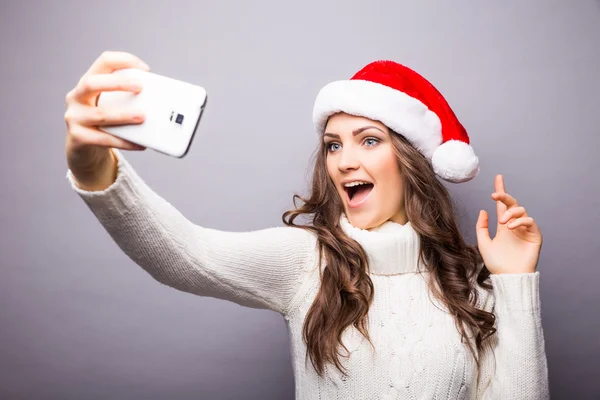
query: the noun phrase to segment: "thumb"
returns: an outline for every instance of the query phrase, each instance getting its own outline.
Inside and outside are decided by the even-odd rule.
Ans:
[[[481,210],[478,217],[476,225],[476,232],[478,244],[481,252],[481,248],[487,246],[491,241],[491,239],[488,228],[488,215],[485,210]]]

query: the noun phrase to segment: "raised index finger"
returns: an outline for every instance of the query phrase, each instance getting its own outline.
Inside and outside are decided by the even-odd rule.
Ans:
[[[94,61],[88,70],[85,75],[92,74],[108,74],[120,69],[129,68],[139,68],[147,71],[150,69],[148,65],[142,61],[139,57],[127,52],[117,51],[105,51]]]
[[[503,176],[499,174],[495,176],[494,184],[495,188],[495,192],[505,195],[506,195]],[[497,215],[499,219],[504,213],[507,209],[507,207],[502,200],[506,200],[504,199],[497,199],[496,201],[497,211]]]

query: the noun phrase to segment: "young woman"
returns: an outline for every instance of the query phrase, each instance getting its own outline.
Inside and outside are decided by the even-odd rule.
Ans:
[[[227,300],[244,306],[274,310],[283,316],[289,329],[297,399],[548,399],[547,365],[540,311],[538,259],[543,240],[538,226],[512,195],[506,193],[502,176],[496,176],[492,198],[497,204],[498,224],[495,239],[489,238],[487,213],[481,210],[476,226],[478,247],[467,245],[462,238],[449,194],[438,178],[456,183],[469,181],[479,173],[478,162],[466,132],[440,93],[427,80],[405,66],[389,61],[372,62],[349,79],[327,84],[318,94],[312,115],[321,140],[316,156],[311,195],[299,207],[282,215],[285,226],[246,232],[226,232],[195,225],[146,185],[118,149],[144,149],[96,129],[97,125],[142,122],[121,110],[100,110],[94,105],[101,90],[141,90],[109,73],[125,66],[149,69],[137,57],[126,53],[108,52],[99,57],[67,97],[67,179],[123,251],[157,281],[182,291]],[[312,222],[296,226],[294,219],[306,213]]]

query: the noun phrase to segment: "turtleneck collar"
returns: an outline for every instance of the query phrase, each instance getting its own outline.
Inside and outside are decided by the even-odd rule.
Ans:
[[[403,225],[389,220],[374,229],[368,230],[358,228],[351,225],[345,214],[343,212],[340,217],[340,225],[343,231],[350,237],[357,241],[362,246],[366,253],[369,260],[370,273],[374,275],[393,275],[405,273],[418,272],[418,260],[420,240],[418,235],[411,225],[410,221]],[[420,271],[426,271],[421,265]]]

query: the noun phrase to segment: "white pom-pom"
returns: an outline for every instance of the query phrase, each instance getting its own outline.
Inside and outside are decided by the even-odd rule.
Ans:
[[[459,183],[468,181],[474,178],[479,172],[479,160],[471,146],[463,141],[455,140],[449,140],[436,148],[431,159],[434,171],[439,177],[447,181],[455,183]]]

